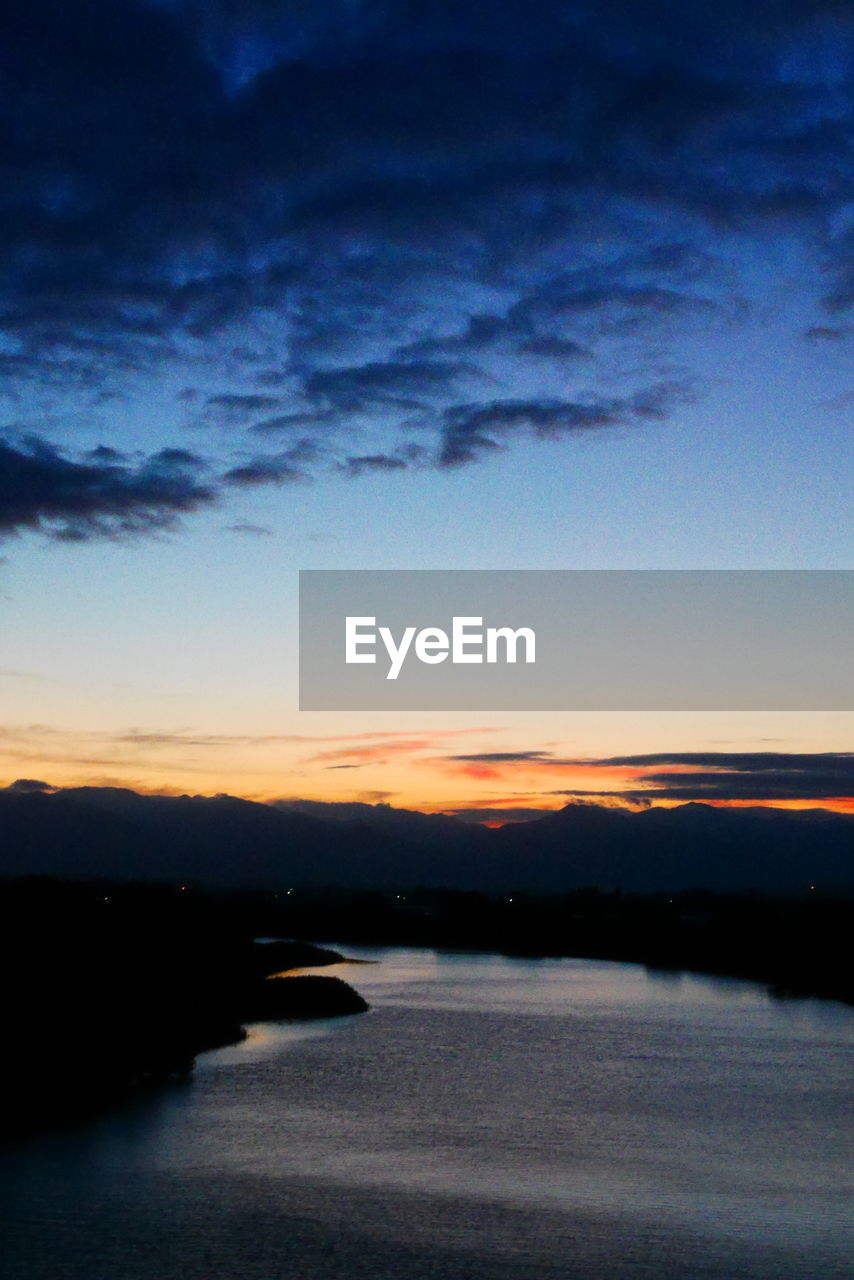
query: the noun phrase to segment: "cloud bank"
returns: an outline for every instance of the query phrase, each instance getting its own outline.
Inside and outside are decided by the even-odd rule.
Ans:
[[[750,270],[768,245],[790,236],[812,269],[813,338],[844,337],[853,296],[851,103],[854,25],[842,0],[780,0],[640,6],[620,0],[422,6],[407,0],[317,0],[279,5],[255,0],[11,0],[4,8],[0,214],[4,260],[0,293],[0,367],[19,422],[22,409],[39,442],[3,438],[0,530],[45,529],[60,537],[127,536],[164,528],[236,487],[273,486],[325,471],[355,475],[470,464],[527,436],[550,440],[672,421],[702,386],[678,361],[678,336],[736,322],[750,301]],[[38,424],[58,405],[123,407],[173,380],[175,410],[205,435],[206,479],[194,462],[164,464],[162,428],[133,463],[77,457],[62,433]]]

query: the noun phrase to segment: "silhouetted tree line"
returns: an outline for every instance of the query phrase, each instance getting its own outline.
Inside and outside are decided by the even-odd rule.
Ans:
[[[854,925],[854,901],[820,896],[811,891],[799,896],[775,896],[756,893],[724,894],[700,889],[671,894],[637,894],[589,889],[542,895],[522,892],[501,895],[451,890],[422,889],[399,892],[362,892],[299,888],[270,898],[265,921],[270,932],[295,937],[327,938],[361,944],[427,946],[442,949],[477,950],[529,957],[584,957],[641,963],[651,968],[680,969],[751,979],[766,984],[777,994],[822,996],[854,1003],[849,941]]]

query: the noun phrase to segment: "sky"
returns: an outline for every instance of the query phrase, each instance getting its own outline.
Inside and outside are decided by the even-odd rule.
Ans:
[[[296,574],[303,568],[852,568],[854,236],[851,120],[854,25],[849,4],[809,0],[518,3],[321,0],[9,0],[0,63],[0,611],[0,783],[113,784],[145,790],[384,802],[499,820],[598,795],[605,803],[750,802],[854,807],[851,713],[445,714],[300,713],[297,707]]]

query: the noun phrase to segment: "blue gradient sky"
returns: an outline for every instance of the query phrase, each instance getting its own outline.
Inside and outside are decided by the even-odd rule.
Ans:
[[[691,751],[846,751],[851,716],[504,716],[487,726],[466,717],[302,716],[296,709],[296,587],[299,568],[846,568],[852,566],[851,193],[849,21],[842,6],[761,3],[748,16],[733,6],[726,44],[701,6],[688,5],[655,37],[630,5],[547,4],[528,28],[513,3],[497,26],[481,4],[418,20],[378,4],[310,6],[180,3],[58,6],[13,6],[12,31],[24,67],[41,67],[35,97],[9,76],[2,84],[16,127],[7,158],[16,184],[4,207],[9,272],[0,327],[4,382],[0,468],[1,776],[266,796],[361,797],[440,807],[558,804],[536,770],[454,770],[455,735],[465,734],[474,751],[544,749],[575,758]]]

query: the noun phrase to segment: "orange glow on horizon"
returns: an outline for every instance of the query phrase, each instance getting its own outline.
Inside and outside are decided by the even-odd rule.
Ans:
[[[80,787],[116,787],[135,791],[139,794],[176,797],[184,795],[210,797],[223,794],[264,804],[280,800],[308,800],[320,803],[386,803],[397,809],[416,810],[426,814],[454,816],[458,812],[469,812],[480,809],[491,813],[481,824],[492,828],[529,819],[518,816],[524,810],[530,810],[532,818],[560,810],[574,803],[633,811],[646,807],[673,808],[696,802],[715,808],[773,808],[797,811],[820,809],[842,814],[854,814],[854,796],[801,799],[741,799],[697,798],[693,800],[660,798],[651,789],[644,799],[624,800],[606,793],[599,800],[589,792],[574,799],[571,794],[562,796],[527,794],[518,796],[464,795],[442,800],[430,799],[416,793],[369,791],[353,788],[336,791],[307,785],[300,790],[242,788],[226,785],[200,788],[150,783],[131,777],[80,775],[49,786],[50,790]],[[0,788],[9,786],[17,779],[7,774],[0,784]],[[491,811],[502,809],[510,811],[504,822]]]
[[[20,778],[42,780],[54,787],[117,787],[154,795],[229,795],[261,802],[283,799],[388,805],[428,813],[483,812],[482,822],[496,825],[579,803],[632,808],[641,803],[670,808],[688,801],[666,797],[657,787],[655,775],[670,774],[686,792],[697,772],[715,775],[726,788],[729,753],[846,753],[851,739],[851,716],[754,717],[646,716],[502,717],[502,724],[469,724],[445,715],[372,717],[367,728],[360,717],[316,714],[242,722],[240,718],[162,726],[69,727],[65,725],[24,722],[0,727],[0,773],[7,785]],[[854,812],[854,797],[848,795],[798,799],[730,800],[698,789],[692,800],[718,807],[820,808],[843,814]],[[709,761],[701,767],[684,762],[679,755],[702,751]],[[642,758],[654,754],[673,763],[648,764]],[[753,780],[761,788],[761,770]],[[628,764],[611,763],[617,755]]]

